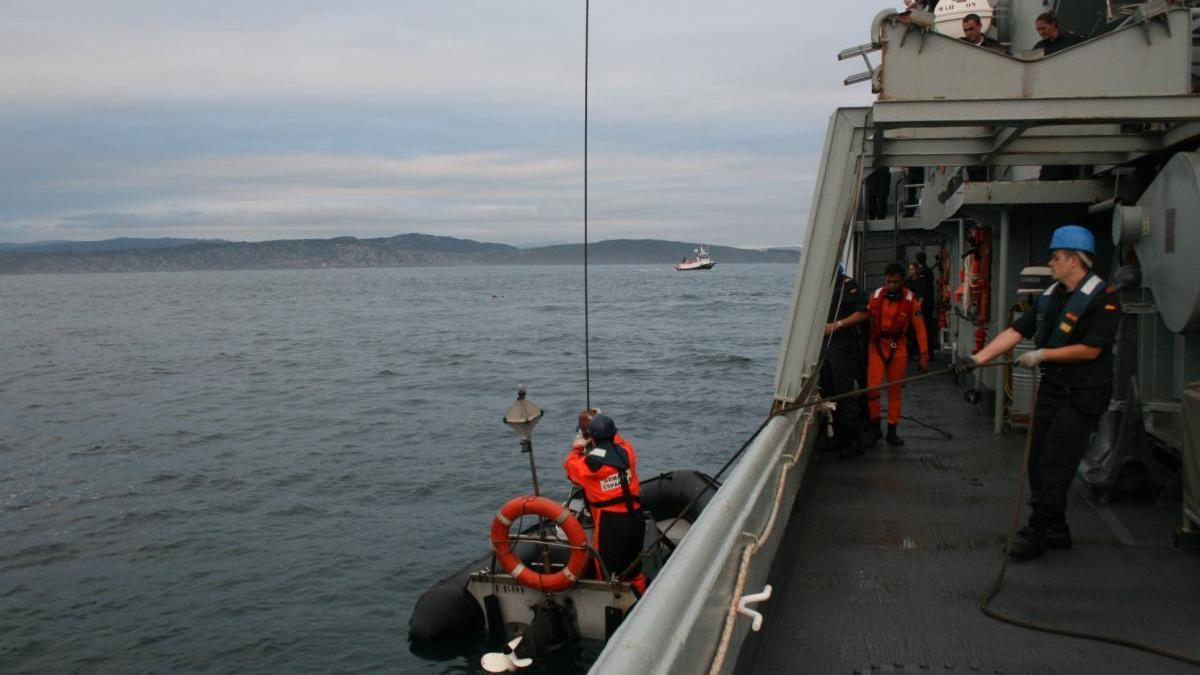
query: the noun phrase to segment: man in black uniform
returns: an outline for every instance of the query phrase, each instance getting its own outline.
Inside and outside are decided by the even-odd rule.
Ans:
[[[1095,250],[1093,234],[1081,226],[1068,225],[1058,228],[1052,237],[1050,267],[1055,282],[1038,300],[1036,304],[974,356],[956,364],[956,370],[963,376],[975,367],[1009,351],[1023,338],[1032,338],[1037,348],[1018,357],[1015,365],[1042,369],[1034,416],[1029,470],[1032,516],[1014,540],[1010,555],[1015,561],[1040,557],[1047,548],[1070,548],[1072,541],[1065,517],[1069,489],[1091,435],[1110,402],[1112,371],[1112,347],[1121,314],[1118,294],[1090,271]]]
[[[845,275],[843,266],[840,264],[825,330],[825,353],[821,374],[821,387],[826,397],[854,390],[862,359],[856,325],[868,319],[867,299],[853,279]],[[838,455],[845,458],[861,455],[864,451],[860,440],[861,418],[858,399],[852,397],[838,401],[834,423],[836,444],[839,448]]]
[[[1049,11],[1039,15],[1035,21],[1035,28],[1041,40],[1034,45],[1034,49],[1043,49],[1043,56],[1048,56],[1068,47],[1080,43],[1079,37],[1071,33],[1062,32],[1057,17],[1054,12]]]
[[[922,314],[924,319],[928,348],[931,353],[939,348],[937,324],[937,311],[936,286],[933,274],[927,264],[927,257],[924,251],[917,251],[915,255],[915,263],[917,267],[916,275],[911,282],[906,281],[906,285],[921,299],[922,307]],[[915,343],[915,335],[910,328],[910,344]]]

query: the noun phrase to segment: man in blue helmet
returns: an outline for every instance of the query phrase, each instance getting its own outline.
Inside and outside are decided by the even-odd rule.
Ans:
[[[963,376],[975,367],[1009,351],[1024,338],[1032,338],[1037,348],[1021,355],[1015,362],[1020,367],[1040,368],[1041,375],[1034,415],[1029,470],[1031,517],[1015,539],[1009,554],[1015,561],[1041,557],[1048,548],[1069,548],[1072,542],[1065,515],[1069,490],[1091,435],[1110,402],[1112,371],[1112,347],[1121,314],[1118,294],[1091,271],[1096,244],[1090,231],[1074,224],[1057,228],[1051,240],[1049,265],[1054,282],[1028,311],[975,355],[957,364],[955,369]]]

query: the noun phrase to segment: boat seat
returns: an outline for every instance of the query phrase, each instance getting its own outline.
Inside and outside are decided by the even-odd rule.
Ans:
[[[676,518],[669,518],[656,521],[656,524],[659,534],[666,532],[666,538],[672,548],[676,547],[690,529],[690,522],[684,519]]]

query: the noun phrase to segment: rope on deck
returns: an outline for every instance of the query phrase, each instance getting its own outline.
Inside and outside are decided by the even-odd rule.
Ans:
[[[1023,509],[1024,486],[1028,478],[1034,423],[1027,427],[1022,468],[1014,501],[1012,519],[1002,563],[995,579],[980,605],[980,611],[991,619],[1015,626],[1041,632],[1095,641],[1133,649],[1165,657],[1200,668],[1200,659],[1195,656],[1117,636],[1111,636],[1026,620],[1006,615],[991,608],[990,603],[1000,592],[1011,560],[1010,554],[1015,535],[1020,525],[1020,516]],[[1037,401],[1038,371],[1034,370],[1033,392],[1029,409],[1034,411]]]

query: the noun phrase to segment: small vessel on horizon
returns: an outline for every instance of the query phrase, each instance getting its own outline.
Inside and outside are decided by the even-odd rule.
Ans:
[[[685,257],[678,263],[674,265],[675,271],[707,270],[713,268],[716,263],[710,258],[708,249],[704,245],[700,245],[693,250],[697,257],[691,258]]]

